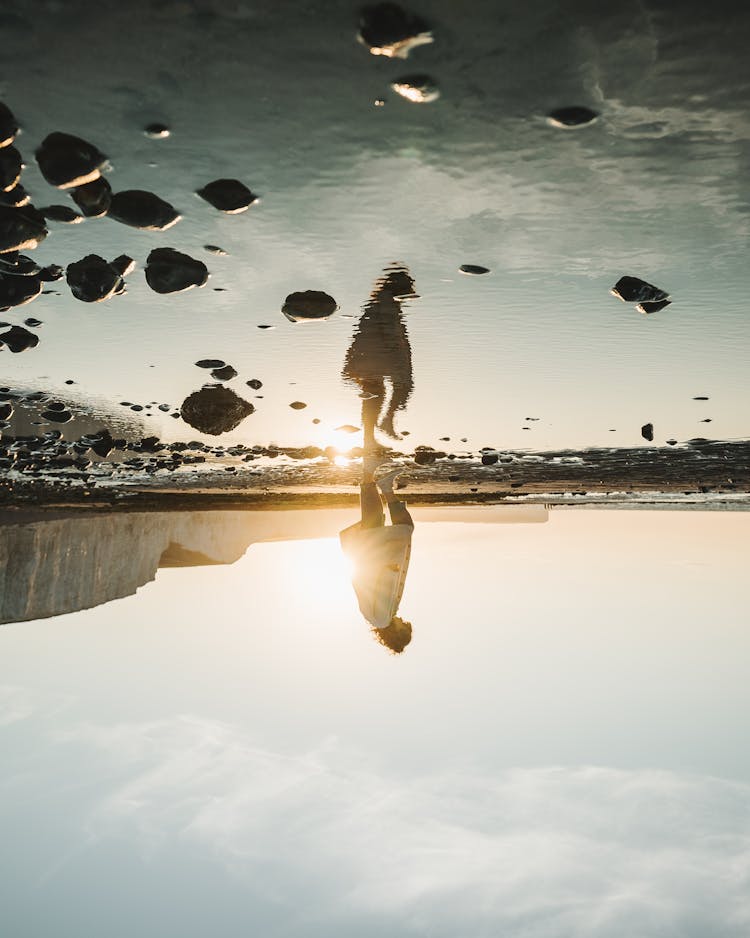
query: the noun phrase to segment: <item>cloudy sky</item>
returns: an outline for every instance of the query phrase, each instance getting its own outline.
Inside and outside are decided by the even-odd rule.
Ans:
[[[418,523],[402,613],[414,622],[414,640],[402,657],[390,657],[372,640],[360,618],[336,539],[255,545],[232,566],[163,570],[134,596],[74,615],[1,627],[0,665],[3,772],[0,803],[2,908],[17,938],[127,936],[140,932],[183,937],[248,930],[273,935],[496,935],[714,936],[741,938],[750,926],[750,761],[745,743],[748,688],[747,514],[555,511],[547,524]]]

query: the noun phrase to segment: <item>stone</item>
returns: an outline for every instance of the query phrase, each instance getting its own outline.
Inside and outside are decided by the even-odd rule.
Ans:
[[[222,367],[216,368],[211,372],[211,376],[215,379],[221,381],[227,381],[237,377],[238,373],[231,365],[225,365]]]
[[[111,266],[123,277],[133,272],[135,268],[135,260],[128,255],[122,254],[117,257],[110,262]]]
[[[39,275],[9,275],[0,273],[0,310],[6,310],[29,303],[38,297],[42,290],[42,282]]]
[[[16,184],[14,187],[7,191],[0,192],[0,205],[17,208],[29,204],[30,200],[29,194],[21,184]]]
[[[643,425],[641,429],[641,434],[644,439],[650,442],[652,442],[654,438],[654,428],[652,423],[648,423]]]
[[[181,292],[196,287],[203,287],[208,279],[209,274],[205,264],[171,248],[158,248],[151,251],[148,257],[145,272],[145,277],[148,284],[155,292],[162,294]]]
[[[646,282],[637,277],[622,276],[610,291],[612,295],[626,302],[649,303],[658,303],[667,299],[669,295],[665,291]]]
[[[433,36],[428,23],[418,16],[405,11],[395,3],[385,2],[366,6],[362,11],[357,39],[368,48],[371,54],[394,58],[407,58],[410,51],[418,46],[433,43]]]
[[[30,317],[24,320],[24,325],[30,328],[36,328],[43,324],[42,321],[32,317]],[[66,381],[66,383],[72,383],[74,382]]]
[[[201,368],[210,369],[222,368],[225,366],[225,362],[223,360],[215,359],[203,359],[196,362],[195,363],[196,366]]]
[[[37,346],[39,342],[39,337],[24,328],[14,325],[7,332],[0,334],[0,345],[6,345],[12,353],[19,353]]]
[[[4,103],[0,102],[0,148],[4,148],[10,145],[17,135],[19,128],[15,117],[10,109]]]
[[[471,275],[482,275],[490,272],[490,269],[479,265],[466,264],[459,266],[459,271],[464,274]]]
[[[170,136],[170,129],[164,124],[156,122],[148,125],[144,128],[144,134],[151,139],[164,139]]]
[[[58,423],[68,423],[72,418],[72,413],[66,409],[61,410],[49,410],[45,411],[40,415],[46,420]]]
[[[0,189],[4,192],[8,192],[15,188],[20,178],[23,167],[23,163],[20,152],[13,146],[0,147]]]
[[[36,248],[46,237],[48,233],[43,215],[30,204],[19,208],[13,208],[0,205],[0,254],[26,249]]]
[[[569,129],[588,125],[596,121],[599,115],[596,111],[584,106],[570,106],[557,109],[551,112],[547,116],[547,120],[550,125],[558,128]]]
[[[217,436],[235,429],[245,418],[253,413],[255,409],[253,405],[241,398],[233,391],[223,386],[210,386],[189,395],[181,405],[180,412],[182,419],[192,427],[206,434]]]
[[[708,401],[710,397],[706,396],[696,396],[692,398],[694,399],[692,400],[701,401]]]
[[[59,265],[53,264],[42,268],[39,274],[40,278],[43,282],[54,282],[60,280],[64,276],[65,270]]]
[[[0,420],[5,421],[9,419],[13,416],[14,410],[13,405],[9,402],[2,402],[0,405]]]
[[[308,290],[289,294],[286,298],[281,311],[288,320],[292,322],[315,321],[329,318],[338,308],[336,302],[333,297],[322,291]]]
[[[430,76],[423,74],[414,74],[397,78],[390,86],[395,92],[409,101],[419,104],[433,102],[439,98],[440,92],[436,82]]]
[[[126,190],[112,194],[111,201],[107,215],[117,221],[126,225],[144,230],[166,230],[178,222],[182,217],[173,206],[153,193],[143,190]]]
[[[204,250],[215,255],[220,256],[228,256],[228,252],[216,245],[206,244],[204,246]]]
[[[87,184],[76,187],[72,193],[73,200],[79,208],[84,216],[88,218],[94,218],[106,215],[110,207],[112,195],[111,186],[103,176]]]
[[[81,301],[91,303],[104,301],[119,293],[124,292],[124,282],[118,271],[114,267],[101,257],[91,253],[79,261],[67,266],[66,279],[74,296]]]
[[[52,185],[62,189],[78,187],[89,183],[99,178],[101,174],[101,168],[107,163],[107,158],[96,146],[76,136],[64,133],[54,132],[46,137],[36,152],[36,158],[40,169],[46,181]]]
[[[218,179],[197,190],[197,194],[214,207],[228,214],[237,214],[245,211],[259,198],[241,182],[235,179]]]
[[[255,390],[259,390],[263,386],[262,382],[258,379],[251,379],[246,382],[247,386]]]
[[[84,217],[68,206],[62,205],[51,205],[40,208],[39,211],[44,215],[45,219],[66,224],[76,224],[84,221]]]
[[[481,458],[481,463],[486,466],[493,465],[497,463],[499,459],[498,453],[484,453]]]
[[[296,410],[301,410],[307,408],[307,403],[300,401],[294,401],[289,404],[289,407]]]

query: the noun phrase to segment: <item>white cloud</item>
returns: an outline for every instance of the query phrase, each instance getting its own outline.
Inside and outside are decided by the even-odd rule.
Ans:
[[[273,900],[290,915],[305,903],[310,915],[333,926],[365,919],[398,924],[401,931],[438,936],[507,934],[535,938],[571,935],[745,937],[750,925],[750,786],[709,777],[684,776],[662,771],[628,771],[591,767],[520,768],[488,778],[450,773],[406,780],[371,770],[361,755],[343,752],[333,744],[303,755],[286,755],[259,748],[232,727],[204,720],[186,719],[104,728],[88,727],[75,732],[75,742],[93,746],[130,771],[130,779],[97,805],[87,824],[96,839],[132,840],[153,859],[164,851],[192,848],[207,853],[256,894]]]

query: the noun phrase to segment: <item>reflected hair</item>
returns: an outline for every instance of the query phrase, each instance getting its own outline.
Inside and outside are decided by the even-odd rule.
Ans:
[[[406,647],[411,642],[412,636],[412,624],[398,617],[393,617],[388,626],[380,629],[372,627],[371,632],[378,642],[389,650],[393,655],[402,653]]]

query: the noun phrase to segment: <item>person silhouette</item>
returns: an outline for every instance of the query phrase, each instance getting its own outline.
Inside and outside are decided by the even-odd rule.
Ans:
[[[394,653],[401,653],[412,639],[412,625],[397,615],[409,564],[414,523],[404,501],[394,495],[394,483],[401,470],[393,470],[376,481],[375,472],[382,461],[376,437],[376,427],[392,438],[399,439],[394,424],[395,413],[405,408],[414,387],[410,346],[401,307],[404,300],[416,297],[414,282],[406,268],[394,264],[377,282],[363,313],[345,360],[341,377],[360,388],[364,437],[363,473],[360,488],[361,520],[339,533],[342,549],[353,560],[354,570],[352,580],[360,609],[378,641]],[[392,525],[386,526],[381,494],[388,508]],[[390,400],[385,408],[386,378],[390,384]]]

